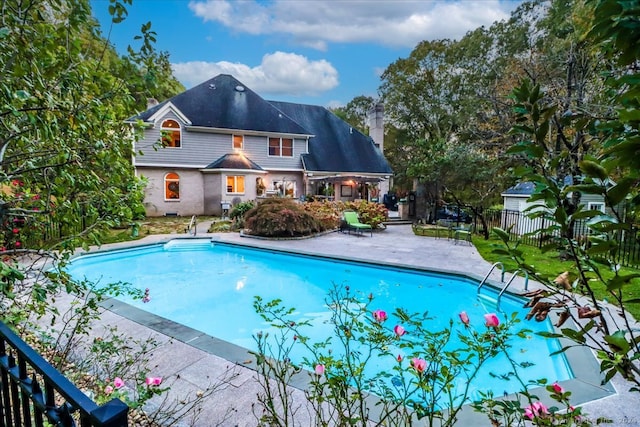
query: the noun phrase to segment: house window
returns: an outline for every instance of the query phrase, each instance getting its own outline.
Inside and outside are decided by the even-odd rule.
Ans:
[[[169,119],[164,121],[161,126],[161,133],[162,143],[164,147],[179,148],[181,145],[181,130],[180,126],[178,122],[174,120]]]
[[[180,178],[178,174],[174,173],[166,173],[164,180],[165,196],[165,200],[179,200],[180,196]]]
[[[245,176],[227,176],[226,181],[227,189],[227,193],[244,194],[245,190]]]
[[[588,210],[597,210],[603,212],[601,213],[605,213],[605,204],[601,202],[589,202],[588,205]]]
[[[273,181],[273,189],[278,195],[282,196],[291,197],[295,197],[296,181],[290,180],[281,180],[279,181]]]
[[[270,137],[268,144],[269,156],[289,157],[293,157],[293,139],[287,138],[280,138]]]
[[[232,138],[232,148],[237,150],[241,150],[243,149],[244,141],[244,136],[242,135],[233,135]]]

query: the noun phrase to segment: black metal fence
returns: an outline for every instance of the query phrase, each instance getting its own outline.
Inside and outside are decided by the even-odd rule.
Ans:
[[[99,406],[45,360],[10,329],[0,321],[0,427],[42,427],[50,423],[56,426],[65,427],[79,426],[84,427],[128,427],[128,406],[117,398]]]
[[[541,218],[531,219],[523,212],[508,210],[486,210],[484,216],[489,230],[495,227],[501,228],[508,232],[514,239],[518,238],[523,244],[540,247],[548,243],[553,236],[539,232],[552,224],[547,219]],[[628,230],[624,230],[611,235],[611,238],[617,242],[619,248],[613,260],[620,265],[635,268],[640,268],[640,229],[633,227]],[[585,221],[576,221],[573,226],[573,238],[577,240],[586,239],[592,232],[587,226]]]

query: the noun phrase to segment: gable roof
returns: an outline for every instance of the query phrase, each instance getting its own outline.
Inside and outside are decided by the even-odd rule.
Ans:
[[[363,175],[379,177],[391,175],[392,171],[381,151],[375,144],[372,138],[363,134],[323,107],[318,106],[265,100],[231,75],[221,74],[209,80],[169,99],[129,119],[129,121],[141,120],[150,123],[172,110],[189,127],[206,129],[249,131],[302,137],[308,139],[308,153],[302,155],[302,161],[305,171],[340,175],[351,174],[357,177]],[[219,168],[218,162],[225,162],[237,161],[224,156],[206,167],[206,169]]]
[[[136,120],[151,121],[156,113],[166,108],[169,103],[177,109],[188,120],[187,124],[196,127],[264,132],[309,136],[310,132],[294,121],[232,76],[221,74],[179,94],[129,119],[132,121]]]
[[[265,170],[251,160],[239,153],[231,153],[223,156],[219,158],[210,164],[203,169],[225,169],[248,170],[252,170],[263,171]]]
[[[392,175],[392,170],[380,150],[376,147],[372,138],[363,134],[323,107],[319,106],[273,101],[269,102],[290,117],[314,135],[309,140],[309,153],[302,155],[305,171],[369,173],[385,175]]]

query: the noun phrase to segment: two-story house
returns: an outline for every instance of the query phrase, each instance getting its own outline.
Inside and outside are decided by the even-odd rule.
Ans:
[[[143,137],[136,143],[134,163],[137,174],[148,179],[145,200],[148,216],[173,214],[184,215],[219,215],[222,211],[222,205],[276,195],[298,198],[304,195],[330,195],[338,200],[360,198],[370,199],[377,196],[378,184],[388,179],[392,172],[382,153],[382,141],[376,141],[353,128],[324,107],[283,102],[267,101],[230,75],[219,75],[128,119],[145,125]]]

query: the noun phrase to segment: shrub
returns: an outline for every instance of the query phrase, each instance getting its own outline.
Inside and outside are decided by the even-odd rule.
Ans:
[[[230,219],[233,221],[233,228],[239,229],[244,227],[244,217],[246,213],[256,206],[253,201],[246,201],[237,204],[232,208],[229,214]]]
[[[291,199],[275,198],[263,201],[245,214],[245,226],[249,231],[250,234],[269,237],[288,237],[309,235],[322,230],[320,223],[315,216]]]
[[[321,225],[322,230],[329,230],[337,228],[340,222],[340,210],[338,205],[336,202],[324,201],[310,201],[312,202],[307,202],[302,205],[304,209],[314,215]]]
[[[371,225],[374,229],[388,219],[388,211],[382,204],[369,202],[364,200],[356,202],[345,202],[344,205],[343,210],[354,210],[358,213],[361,222]]]

